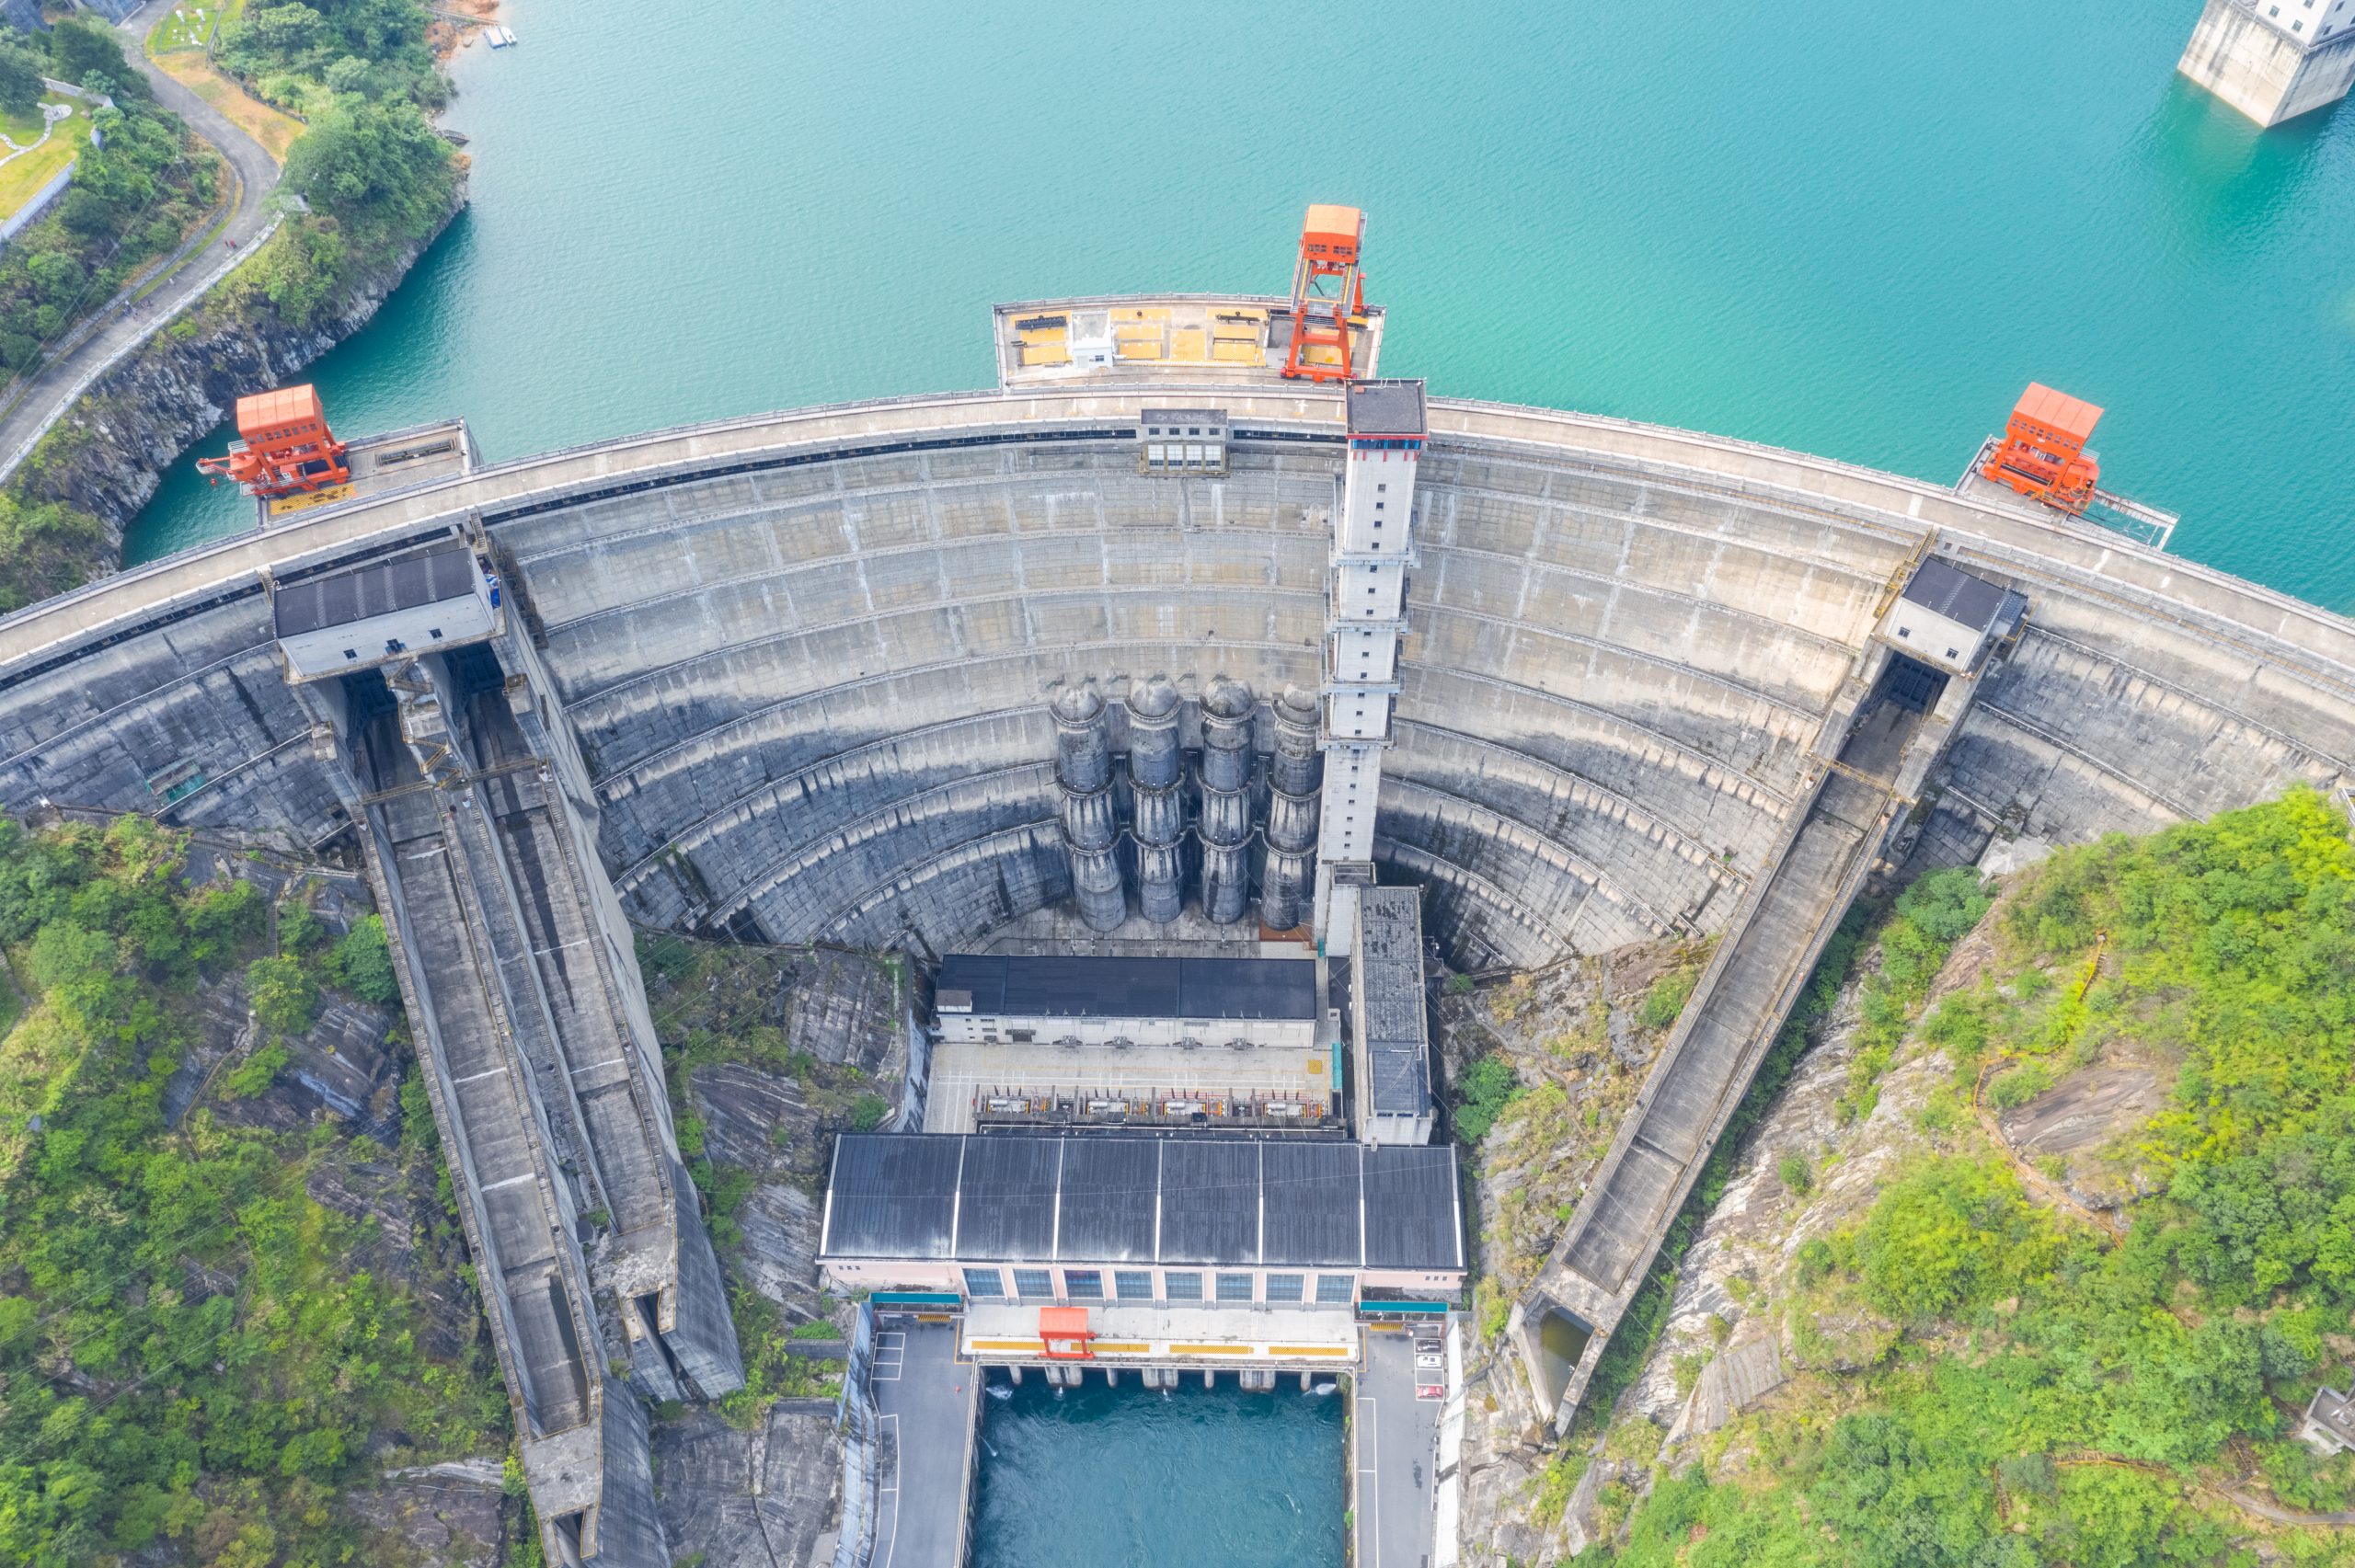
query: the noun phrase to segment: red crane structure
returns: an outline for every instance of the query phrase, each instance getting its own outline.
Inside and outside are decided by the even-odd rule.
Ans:
[[[1286,378],[1349,382],[1352,377],[1351,335],[1355,319],[1364,315],[1363,291],[1358,266],[1363,233],[1363,214],[1359,208],[1316,202],[1306,209],[1292,293],[1292,337],[1281,374]]]
[[[342,484],[351,478],[344,443],[335,439],[325,419],[323,406],[315,386],[307,383],[240,397],[236,409],[240,438],[224,456],[199,459],[197,466],[216,482],[224,475],[239,485],[250,495],[266,500]]]
[[[2104,411],[2101,407],[2033,382],[2014,408],[2005,434],[1981,464],[1980,474],[2022,495],[2073,514],[2082,514],[2094,497],[2099,478],[2098,460],[2085,446]]]

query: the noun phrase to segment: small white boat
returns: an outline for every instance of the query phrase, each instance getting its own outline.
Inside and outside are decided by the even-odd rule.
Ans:
[[[504,45],[510,47],[515,46],[519,41],[517,36],[511,28],[502,26],[499,30],[502,34]]]
[[[492,49],[503,49],[514,45],[517,40],[512,29],[500,25],[487,25],[484,29],[485,39]]]

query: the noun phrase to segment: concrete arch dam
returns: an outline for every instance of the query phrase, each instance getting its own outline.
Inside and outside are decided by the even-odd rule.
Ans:
[[[1344,454],[1339,395],[1289,387],[1218,390],[1233,427],[1226,475],[1140,473],[1137,416],[1165,387],[945,395],[766,416],[567,451],[318,511],[109,578],[0,622],[0,800],[155,811],[172,822],[326,841],[368,817],[378,841],[408,832],[353,780],[356,697],[288,683],[270,614],[273,592],[463,536],[497,569],[512,626],[497,654],[512,710],[618,909],[650,924],[943,951],[1072,893],[1057,814],[1051,687],[1084,676],[1116,696],[1155,673],[1178,681],[1190,745],[1203,684],[1223,673],[1264,696],[1319,682],[1328,529]],[[1588,416],[1431,399],[1393,747],[1381,785],[1374,852],[1388,878],[1424,886],[1427,925],[1459,965],[1534,964],[1662,933],[1727,933],[1708,978],[1525,1314],[1532,1370],[1566,1408],[1814,951],[1874,861],[1915,830],[1966,859],[1997,832],[2050,842],[2157,826],[2355,774],[2355,624],[2296,601],[2052,515],[1786,452]],[[1959,567],[2025,605],[1982,664],[1887,727],[1890,607],[1929,560]],[[1539,1352],[1542,1324],[1565,1314],[1593,1338],[1564,1368]],[[479,696],[450,654],[434,681],[454,714]],[[505,735],[507,718],[477,711],[460,727]]]

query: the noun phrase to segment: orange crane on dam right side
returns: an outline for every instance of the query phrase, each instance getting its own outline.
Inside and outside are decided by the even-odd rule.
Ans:
[[[2100,464],[2088,444],[2104,408],[2037,382],[2030,383],[2016,404],[2001,436],[1988,438],[1966,472],[1960,489],[1976,477],[2005,486],[2016,494],[2073,517],[2083,518],[2094,507],[2130,525],[2120,530],[2165,549],[2177,517],[2099,488]],[[2088,520],[2116,528],[2118,521]]]

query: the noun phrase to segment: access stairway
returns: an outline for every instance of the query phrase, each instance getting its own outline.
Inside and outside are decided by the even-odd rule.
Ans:
[[[680,1164],[637,969],[611,933],[626,930],[593,862],[582,858],[580,821],[508,705],[507,686],[489,648],[412,661],[386,672],[394,707],[362,721],[352,752],[371,877],[393,942],[430,1093],[463,1199],[460,1206],[518,1424],[522,1463],[551,1562],[659,1568],[671,1561],[655,1503],[644,1403],[609,1372],[596,1300],[613,1302],[638,1380],[657,1398],[717,1397],[742,1385],[741,1367],[715,1258]]]
[[[1966,676],[1944,684],[1939,700],[1916,712],[1891,689],[1903,662],[1883,645],[1869,644],[1815,747],[1812,777],[1763,877],[1752,885],[1544,1269],[1514,1308],[1511,1322],[1533,1386],[1558,1430],[1567,1430],[1604,1347],[1826,944],[1975,692],[1977,679]]]

